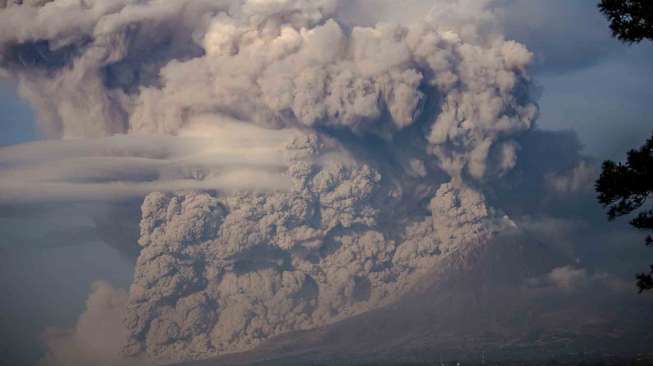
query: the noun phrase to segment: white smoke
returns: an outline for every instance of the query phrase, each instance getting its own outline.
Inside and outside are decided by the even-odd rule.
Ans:
[[[1,1],[0,20],[0,64],[5,73],[18,80],[21,94],[33,103],[46,135],[60,140],[0,149],[0,196],[4,201],[113,199],[147,195],[142,208],[140,254],[124,320],[130,337],[124,352],[133,356],[143,352],[160,361],[199,359],[251,349],[271,337],[292,331],[316,328],[388,304],[418,284],[423,275],[465,256],[514,223],[486,202],[482,183],[503,176],[516,166],[520,145],[513,139],[532,129],[538,111],[529,94],[531,54],[525,47],[500,35],[486,1],[437,1],[424,13],[425,2],[414,1],[402,18],[388,15],[399,7],[398,2],[382,1],[378,13],[358,20],[357,12],[370,6],[368,1],[306,0],[85,0]]]

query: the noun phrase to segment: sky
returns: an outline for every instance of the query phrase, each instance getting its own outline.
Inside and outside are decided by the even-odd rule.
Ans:
[[[542,88],[540,126],[547,128],[576,130],[588,154],[601,159],[620,159],[628,149],[640,145],[650,133],[652,116],[646,105],[651,96],[650,84],[652,75],[650,60],[652,50],[650,42],[646,41],[636,45],[625,45],[611,37],[606,21],[596,9],[593,1],[535,3],[527,1],[514,1],[507,14],[508,22],[508,34],[525,43],[537,54],[537,79]],[[527,19],[526,23],[518,19]]]
[[[0,125],[3,132],[2,139],[0,145],[11,145],[31,141],[37,139],[38,133],[32,110],[28,104],[18,96],[15,84],[7,80],[0,81],[0,93],[1,107],[3,112],[0,121]]]
[[[106,339],[98,338],[97,324],[118,324],[117,313],[125,307],[145,318],[129,288],[148,288],[149,296],[165,298],[165,289],[146,285],[156,271],[171,264],[150,259],[177,250],[181,259],[195,252],[210,258],[213,243],[231,254],[233,277],[252,271],[247,283],[208,282],[222,293],[238,286],[250,289],[252,299],[225,300],[207,290],[198,294],[221,302],[221,311],[238,320],[258,302],[277,310],[290,306],[267,294],[258,280],[273,262],[284,268],[304,259],[297,252],[314,250],[283,247],[294,234],[308,243],[321,235],[333,239],[328,230],[348,229],[318,251],[342,255],[313,260],[313,271],[327,273],[321,291],[334,294],[310,300],[311,280],[270,275],[287,298],[300,297],[293,306],[317,309],[313,318],[294,319],[290,330],[307,330],[307,335],[291,333],[253,353],[224,359],[224,364],[271,359],[301,363],[307,360],[374,359],[373,355],[398,362],[433,361],[434,357],[460,357],[466,346],[447,339],[470,339],[470,356],[504,342],[563,336],[566,324],[573,335],[570,349],[599,348],[611,326],[621,337],[614,350],[629,355],[646,348],[646,332],[636,317],[646,318],[651,299],[634,294],[632,273],[649,265],[650,252],[641,246],[641,235],[622,222],[608,225],[591,189],[601,160],[620,160],[628,150],[642,144],[652,131],[653,42],[626,46],[611,37],[607,23],[592,1],[462,0],[463,11],[451,21],[486,26],[476,4],[492,4],[501,34],[524,45],[533,55],[526,82],[531,98],[540,107],[535,129],[524,128],[531,120],[525,111],[505,135],[491,136],[493,148],[476,149],[474,138],[458,140],[460,150],[434,147],[427,156],[417,149],[441,143],[436,132],[414,143],[419,125],[410,119],[433,106],[427,94],[412,93],[411,73],[403,73],[384,103],[397,107],[375,115],[374,102],[362,98],[350,105],[309,98],[289,103],[296,115],[309,116],[323,104],[329,118],[288,122],[284,78],[262,76],[256,86],[240,87],[241,79],[219,79],[234,89],[211,90],[206,80],[223,77],[207,60],[216,57],[232,75],[254,73],[257,63],[224,61],[224,35],[250,28],[239,19],[198,22],[209,35],[200,42],[207,55],[201,56],[188,39],[143,34],[155,45],[144,45],[137,35],[127,47],[146,50],[147,56],[127,52],[114,69],[101,68],[104,79],[96,81],[77,69],[54,85],[48,78],[25,84],[24,93],[40,103],[35,108],[11,79],[0,79],[0,175],[0,237],[0,287],[6,295],[0,306],[0,358],[14,364],[139,364],[139,359],[124,361],[112,336],[124,337],[122,328],[111,329]],[[404,293],[403,288],[422,283],[410,273],[426,272],[444,246],[428,252],[429,234],[441,240],[498,242],[471,272],[446,283],[423,281],[426,296]],[[429,0],[407,0],[399,9],[392,0],[360,0],[345,3],[335,14],[343,28],[374,25],[380,21],[408,24],[434,7]],[[325,10],[308,7],[299,21],[294,15],[278,18],[325,28],[324,33],[283,34],[312,44],[291,64],[268,60],[277,74],[289,76],[305,67],[335,63],[323,45],[338,37],[337,27],[322,20],[310,23]],[[342,260],[368,255],[343,251],[346,244],[365,246],[374,268],[389,266],[373,242],[414,244],[416,254],[407,253],[395,288]],[[152,308],[150,338],[133,343],[166,358],[165,327],[184,304],[195,311],[207,305],[194,297],[172,310],[164,306]],[[275,191],[291,185],[328,198],[308,204],[320,208],[321,227],[283,226],[300,219],[292,214],[305,209]],[[272,237],[284,251],[267,252],[256,244],[239,253],[238,244],[260,240],[249,221],[285,227],[287,234]],[[37,111],[44,105],[37,93],[51,95],[53,104],[61,103],[62,122],[37,123]],[[255,336],[234,333],[219,345],[248,351]],[[241,44],[241,49],[257,57],[293,48],[290,41],[276,49]],[[260,329],[271,334],[287,325],[272,309]],[[459,28],[464,43],[487,45],[482,31]],[[160,70],[173,88],[148,79],[166,57],[181,59]],[[234,191],[241,186],[262,191],[269,203],[265,206]],[[395,55],[355,61],[383,72]],[[321,173],[311,184],[302,169],[305,155],[317,154],[312,169]],[[318,131],[324,142],[298,138],[284,148],[282,142],[305,130]],[[175,124],[177,103],[203,112]],[[157,23],[184,28],[196,9],[189,7],[182,20]],[[493,356],[533,358],[543,350],[526,346],[521,354]],[[363,33],[371,46],[360,55],[372,54],[380,33]],[[501,62],[528,63],[519,49]],[[337,267],[352,277],[347,280],[331,279],[330,269]],[[270,207],[282,207],[292,216],[282,223]],[[61,37],[86,51],[85,37]],[[281,111],[266,123],[257,121],[277,105]],[[248,324],[218,322],[225,333]],[[386,307],[378,294],[398,298],[396,306]],[[174,20],[174,12],[156,8],[155,16]],[[125,117],[132,128],[102,123]],[[129,107],[116,112],[107,106],[127,100]],[[366,162],[391,178],[376,179]],[[202,322],[215,322],[218,315],[206,310]],[[208,189],[210,195],[188,194],[185,189]],[[405,193],[405,200],[370,212]],[[395,94],[424,99],[413,105]],[[452,61],[473,68],[476,61],[463,59]],[[280,179],[277,173],[286,168],[296,174]],[[180,260],[172,265],[191,271],[195,269]],[[529,109],[518,97],[511,107]],[[341,308],[343,319],[324,309]],[[41,142],[51,131],[60,134],[48,142]],[[159,276],[174,281],[183,281],[167,272]],[[421,179],[437,183],[435,188],[419,184]],[[169,136],[152,139],[152,129]],[[431,216],[440,232],[429,231]],[[291,90],[290,95],[309,95],[303,90]],[[173,298],[192,298],[181,290]],[[385,335],[374,326],[386,322]],[[142,95],[134,98],[133,88],[141,87]],[[143,196],[156,189],[166,192],[158,195]],[[129,136],[109,136],[114,129]],[[192,347],[178,345],[185,356]],[[211,194],[237,198],[219,200]],[[218,226],[222,237],[211,237]],[[367,232],[382,233],[382,241]],[[16,74],[32,72],[15,67]],[[477,252],[461,252],[463,259]],[[272,134],[269,127],[285,128]]]

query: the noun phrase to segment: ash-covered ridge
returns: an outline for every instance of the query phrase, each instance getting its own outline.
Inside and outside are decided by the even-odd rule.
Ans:
[[[461,255],[483,243],[509,223],[486,206],[482,195],[461,185],[443,184],[430,203],[431,216],[395,216],[405,198],[378,170],[349,156],[337,145],[325,144],[315,135],[300,134],[288,146],[288,175],[293,182],[289,192],[211,194],[202,192],[152,193],[143,202],[140,243],[142,247],[124,319],[131,336],[125,352],[131,356],[145,351],[150,357],[163,361],[203,359],[228,353],[250,350],[265,340],[291,331],[312,329],[332,323],[389,303],[416,285],[422,275],[436,267],[452,254]]]

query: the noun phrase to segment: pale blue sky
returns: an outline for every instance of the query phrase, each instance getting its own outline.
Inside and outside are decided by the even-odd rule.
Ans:
[[[28,104],[17,96],[15,85],[7,80],[0,80],[0,132],[0,146],[19,143],[36,139],[37,131],[33,114]]]

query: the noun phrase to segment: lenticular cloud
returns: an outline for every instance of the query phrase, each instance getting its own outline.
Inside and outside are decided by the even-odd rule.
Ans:
[[[484,200],[483,186],[515,167],[520,146],[513,139],[532,128],[538,109],[529,96],[528,66],[533,56],[523,45],[504,39],[492,26],[492,14],[482,7],[483,2],[435,3],[433,11],[404,25],[390,22],[360,27],[350,13],[345,22],[341,12],[353,6],[334,0],[43,1],[5,1],[0,11],[0,62],[5,73],[18,81],[21,94],[33,104],[45,134],[82,154],[101,139],[114,157],[117,148],[140,168],[143,150],[133,146],[153,141],[165,156],[164,162],[147,160],[148,184],[135,184],[121,172],[104,169],[102,178],[116,184],[96,187],[81,198],[66,190],[68,199],[84,199],[121,184],[132,188],[129,193],[144,195],[139,245],[143,246],[126,306],[124,324],[130,337],[123,350],[129,356],[144,354],[163,362],[205,358],[251,349],[276,335],[323,326],[390,303],[415,286],[424,275],[463,257],[513,223]],[[51,171],[25,167],[20,175],[0,180],[0,188],[20,198],[23,181]],[[12,167],[21,165],[21,150],[12,150]],[[74,183],[64,170],[57,170],[56,179]],[[113,147],[117,138],[137,143]],[[180,174],[187,165],[193,167],[193,174]],[[385,9],[399,6],[385,1]]]

